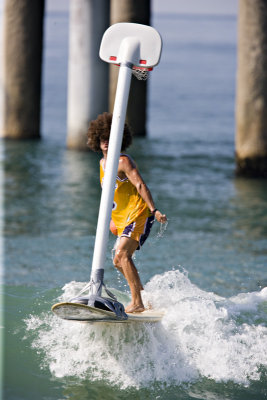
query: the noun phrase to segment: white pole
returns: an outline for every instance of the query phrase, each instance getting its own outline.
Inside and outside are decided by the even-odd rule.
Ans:
[[[105,263],[109,232],[109,228],[114,198],[115,186],[124,129],[125,120],[130,88],[132,69],[133,66],[142,66],[144,59],[148,67],[156,66],[159,61],[161,52],[162,42],[160,36],[156,30],[144,25],[123,23],[121,24],[116,24],[107,29],[102,38],[99,55],[102,60],[109,63],[116,61],[120,66],[110,135],[105,173],[100,204],[92,266],[91,279],[79,295],[89,288],[89,296],[88,305],[94,305],[96,297],[101,297],[101,290],[103,285],[104,267]],[[125,316],[122,305],[117,302],[118,309],[115,314]]]
[[[126,62],[121,64],[119,72],[118,81],[111,128],[104,181],[102,191],[98,220],[93,258],[91,280],[96,281],[95,277],[99,275],[97,271],[104,269],[109,232],[109,227],[113,203],[116,180],[122,141],[128,100],[132,73],[131,69],[132,64]]]

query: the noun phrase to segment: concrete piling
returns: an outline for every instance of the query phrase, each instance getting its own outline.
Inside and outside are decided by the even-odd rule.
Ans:
[[[142,136],[146,135],[146,120],[147,112],[146,114],[147,96],[147,81],[138,81],[134,76],[132,79],[128,105],[127,112],[127,120],[133,131],[136,136]],[[150,25],[150,0],[111,0],[111,25],[120,22],[132,22],[146,25]],[[118,67],[111,65],[110,68],[110,81],[109,104],[109,109],[112,113],[114,104],[117,83],[118,71]]]
[[[3,82],[4,91],[3,96],[3,117],[2,128],[0,134],[2,138],[19,139],[40,138],[40,117],[42,62],[43,28],[44,4],[44,0],[5,0],[4,21]]]
[[[242,176],[259,177],[263,177],[267,178],[267,2],[264,0],[239,0],[238,53],[237,95],[236,106],[236,159],[237,173]]]
[[[99,51],[102,35],[109,25],[109,12],[110,8],[108,0],[70,0],[70,24],[69,49],[68,99],[67,146],[69,148],[84,150],[87,149],[86,142],[86,135],[89,123],[93,119],[99,114],[108,109],[108,85],[109,79],[108,64],[99,59]]]

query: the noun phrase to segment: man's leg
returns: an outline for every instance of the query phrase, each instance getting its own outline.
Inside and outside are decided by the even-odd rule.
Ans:
[[[115,266],[120,270],[126,279],[129,285],[132,297],[132,302],[125,308],[126,312],[140,312],[144,310],[144,307],[141,296],[141,291],[143,289],[138,272],[133,262],[132,257],[133,253],[137,248],[139,243],[137,241],[127,237],[121,237],[118,246],[116,250],[115,256],[113,261]]]

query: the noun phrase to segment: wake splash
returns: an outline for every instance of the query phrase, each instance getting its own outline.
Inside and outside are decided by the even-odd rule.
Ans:
[[[44,353],[43,368],[49,368],[52,374],[59,378],[68,376],[91,380],[104,380],[113,385],[118,385],[122,388],[133,387],[137,388],[150,386],[154,384],[175,385],[195,381],[204,377],[220,382],[230,381],[247,386],[251,380],[260,380],[262,369],[267,367],[267,326],[267,287],[258,292],[240,294],[230,299],[226,299],[200,289],[189,281],[186,273],[178,270],[174,270],[153,277],[145,287],[143,297],[145,304],[152,303],[153,307],[165,310],[165,316],[160,324],[88,324],[61,320],[50,313],[44,313],[39,316],[31,316],[26,320],[27,334],[33,336],[32,347]],[[64,292],[61,301],[74,295],[85,284],[72,282],[63,288]],[[125,294],[121,294],[120,302],[128,303]]]

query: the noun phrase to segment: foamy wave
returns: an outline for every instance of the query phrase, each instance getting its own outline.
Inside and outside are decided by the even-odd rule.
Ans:
[[[258,323],[254,315],[259,312],[262,321],[264,310],[266,323],[266,310],[263,306],[267,296],[267,288],[255,293],[240,294],[228,300],[200,289],[191,283],[185,272],[175,270],[154,277],[145,287],[143,298],[146,303],[152,303],[153,307],[164,309],[166,314],[160,324],[88,324],[60,320],[53,315],[32,316],[26,321],[29,332],[35,332],[36,336],[33,340],[33,347],[45,353],[44,364],[56,377],[73,376],[94,380],[106,380],[113,385],[117,384],[124,388],[150,386],[155,382],[165,384],[178,384],[184,382],[192,382],[203,376],[219,381],[233,381],[240,384],[248,385],[251,380],[260,380],[260,366],[267,366],[266,340],[267,329],[262,322]],[[63,297],[68,296],[80,289],[81,284],[73,282],[65,286]],[[250,311],[253,311],[253,324],[250,323]]]

